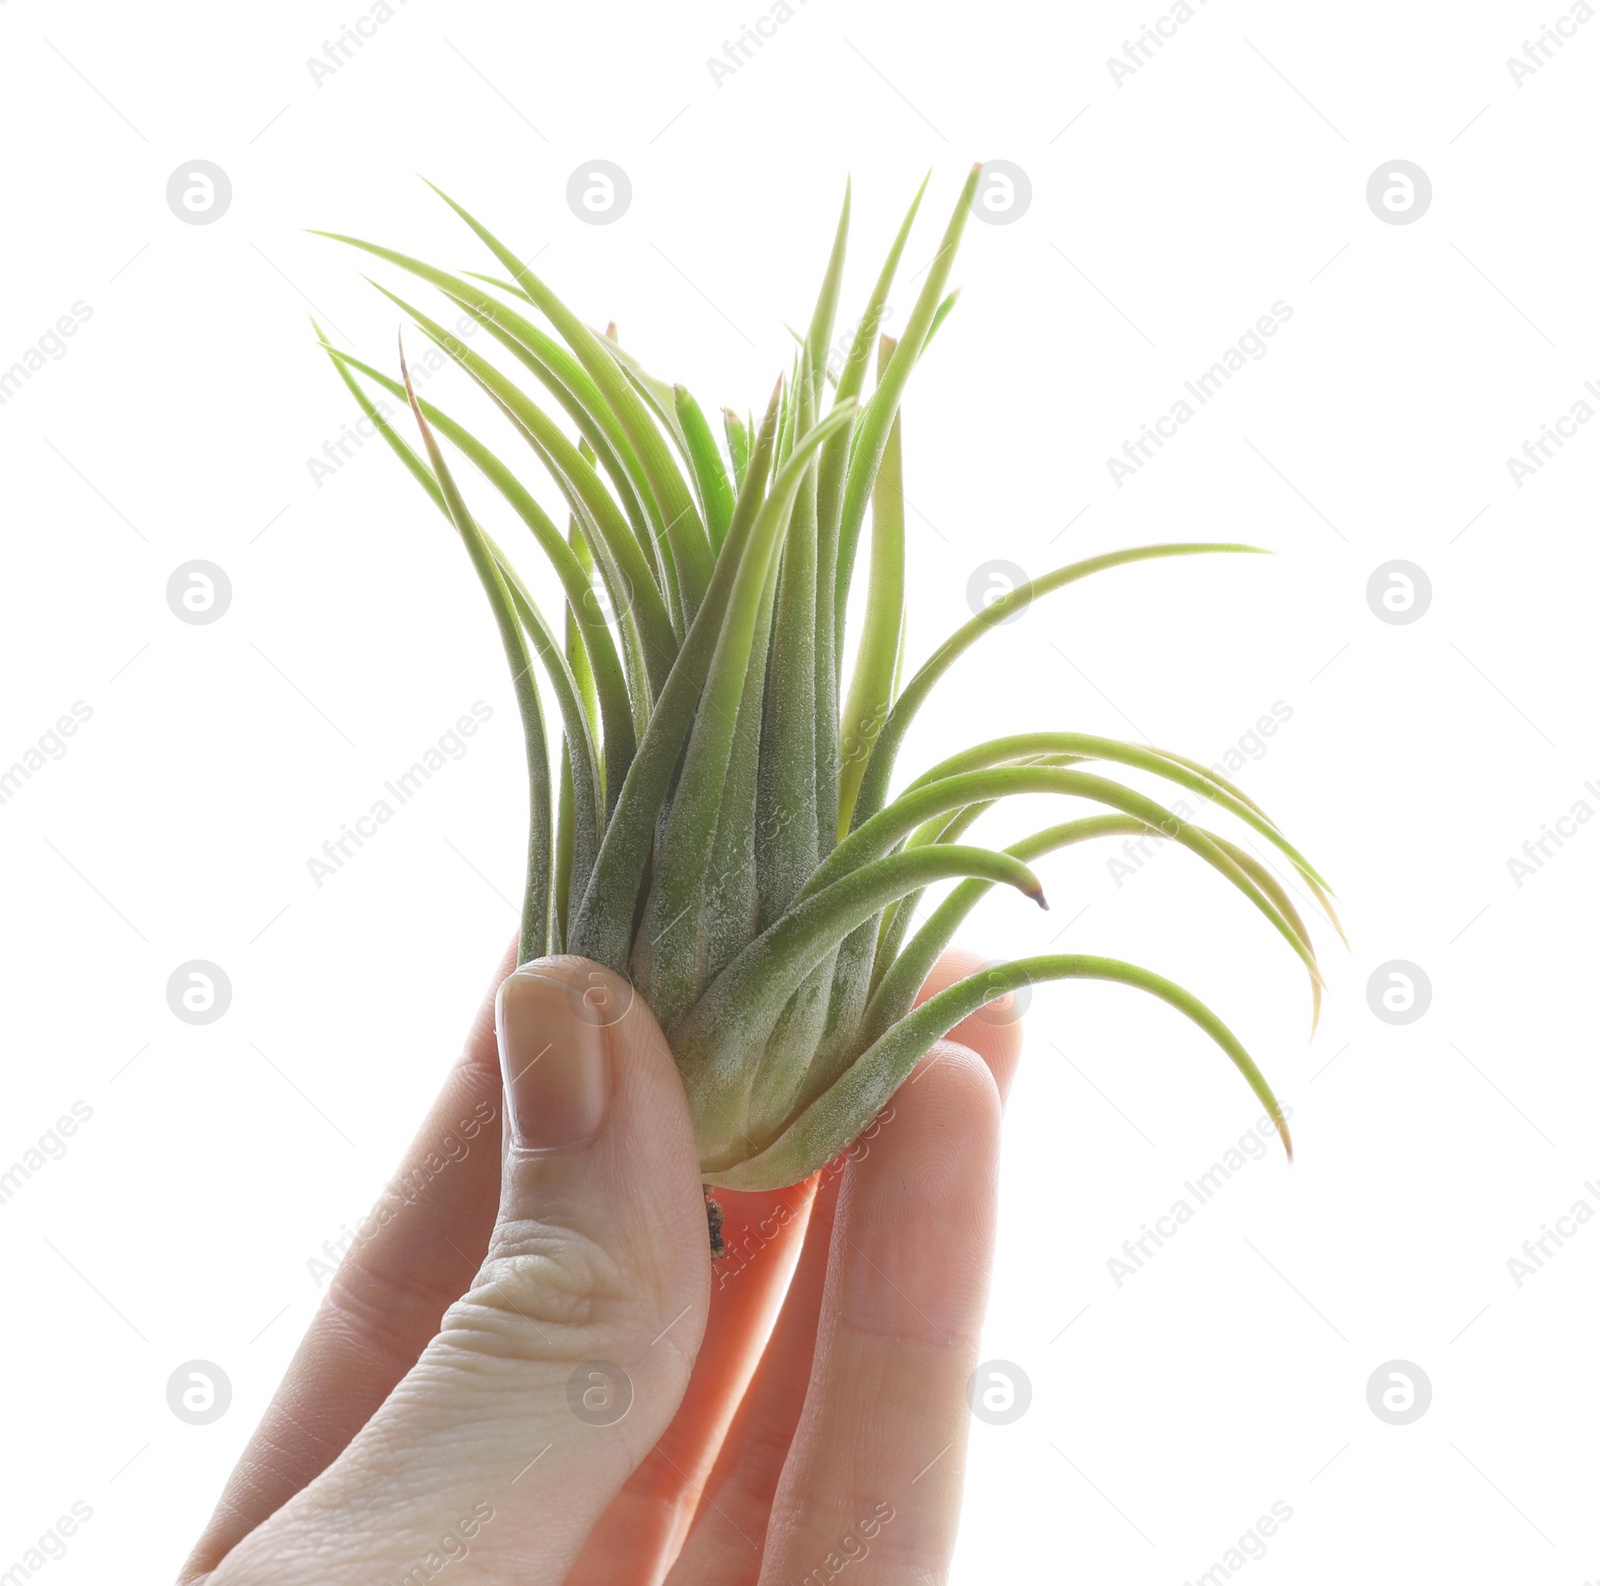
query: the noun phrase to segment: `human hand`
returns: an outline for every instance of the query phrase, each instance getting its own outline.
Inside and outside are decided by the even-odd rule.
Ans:
[[[712,1262],[695,1144],[682,1084],[657,1022],[624,982],[584,960],[562,956],[524,967],[504,983],[499,1056],[491,996],[378,1211],[362,1228],[180,1577],[181,1586],[324,1586],[491,1582],[520,1586],[759,1586],[827,1580],[853,1562],[852,1584],[944,1580],[956,1532],[968,1415],[965,1386],[977,1359],[993,1236],[1000,1104],[1020,1055],[1020,1028],[999,1003],[970,1018],[934,1047],[860,1142],[806,1184],[770,1193],[719,1192],[729,1256]],[[922,991],[923,999],[982,966],[974,955],[947,953]],[[502,1150],[463,1148],[463,1135],[490,1141],[503,1110]]]

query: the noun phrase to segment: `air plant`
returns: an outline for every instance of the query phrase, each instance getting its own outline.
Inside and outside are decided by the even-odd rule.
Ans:
[[[521,962],[564,950],[625,974],[665,1029],[686,1086],[707,1184],[750,1191],[800,1182],[853,1142],[932,1043],[977,1009],[1032,982],[1084,977],[1152,993],[1200,1026],[1233,1061],[1292,1147],[1281,1107],[1242,1043],[1210,1009],[1175,983],[1126,961],[1053,953],[988,968],[913,1006],[921,983],[969,910],[997,882],[1045,904],[1031,861],[1070,845],[1106,837],[1156,836],[1186,847],[1247,897],[1305,965],[1317,1004],[1322,984],[1309,932],[1283,884],[1250,849],[1188,822],[1091,764],[1147,773],[1220,806],[1272,846],[1332,919],[1323,881],[1255,802],[1212,770],[1174,753],[1085,733],[1047,730],[991,740],[948,758],[892,793],[897,751],[942,676],[991,628],[1049,594],[1102,571],[1157,558],[1255,550],[1239,544],[1171,543],[1114,551],[1059,568],[1012,589],[954,632],[902,684],[906,535],[901,487],[901,402],[908,380],[956,302],[946,286],[980,172],[970,174],[899,338],[877,331],[923,192],[900,227],[840,369],[828,367],[850,218],[848,190],[814,314],[760,421],[723,410],[726,456],[692,394],[649,375],[609,331],[592,331],[503,242],[441,191],[504,274],[452,273],[382,246],[325,232],[423,281],[488,331],[519,371],[516,380],[416,305],[379,287],[489,397],[555,484],[571,517],[561,530],[506,461],[444,410],[417,397],[402,345],[398,380],[321,340],[358,404],[460,535],[500,630],[524,730],[531,810],[520,940]],[[444,453],[448,444],[501,495],[553,566],[566,600],[560,631],[542,614],[508,556],[473,516]],[[997,851],[958,840],[986,810],[1014,794],[1061,794],[1093,810]],[[846,605],[870,517],[867,600],[846,687]],[[420,454],[389,423],[368,388],[408,402],[423,444]],[[545,674],[560,718],[560,754],[553,766],[536,666]],[[959,882],[919,924],[923,890],[950,879]]]

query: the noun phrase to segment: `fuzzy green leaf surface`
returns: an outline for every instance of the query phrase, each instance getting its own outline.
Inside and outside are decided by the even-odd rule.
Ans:
[[[392,374],[317,336],[355,402],[461,541],[501,640],[524,738],[530,810],[519,947],[523,960],[564,949],[626,974],[666,1031],[685,1083],[707,1183],[766,1191],[803,1181],[854,1141],[938,1038],[978,1008],[1027,984],[1097,978],[1147,993],[1185,1016],[1232,1064],[1290,1142],[1282,1106],[1231,1027],[1186,988],[1135,964],[1092,954],[1041,954],[994,966],[914,1005],[934,961],[985,896],[1045,898],[1034,863],[1104,838],[1169,842],[1190,851],[1284,941],[1311,979],[1314,1021],[1323,985],[1312,930],[1294,892],[1336,924],[1326,882],[1266,811],[1218,772],[1180,754],[1043,720],[1036,730],[972,743],[908,779],[898,759],[942,679],[1003,621],[1089,578],[1099,599],[1123,598],[1100,574],[1197,555],[1255,553],[1250,544],[1178,541],[1113,549],[1026,581],[929,649],[908,601],[907,567],[925,550],[904,513],[907,443],[921,434],[912,388],[970,413],[971,455],[980,458],[994,400],[938,381],[944,356],[923,360],[958,298],[950,282],[980,173],[971,170],[916,276],[914,302],[895,338],[879,335],[928,184],[916,193],[857,316],[845,309],[852,192],[817,255],[821,288],[766,410],[723,405],[720,434],[689,390],[622,346],[599,305],[569,306],[500,235],[434,188],[485,255],[480,270],[443,269],[399,250],[324,231],[438,297],[425,305],[379,283],[384,299],[432,348],[427,401],[403,359]],[[1022,839],[964,840],[1039,795],[1089,806]],[[1179,791],[1202,798],[1236,833],[1203,828],[1162,802]],[[422,444],[405,441],[372,391],[403,399]],[[463,423],[456,403],[476,401],[486,419]],[[545,730],[547,692],[561,730],[553,746]],[[463,489],[450,464],[472,464]]]

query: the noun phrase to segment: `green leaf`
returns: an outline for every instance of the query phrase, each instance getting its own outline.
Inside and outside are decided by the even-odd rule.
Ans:
[[[517,256],[445,192],[428,183],[490,249],[567,342],[616,413],[644,468],[673,552],[686,622],[693,621],[712,571],[710,543],[691,496],[657,427],[605,344]]]
[[[709,426],[698,404],[684,386],[673,387],[676,411],[707,523],[714,555],[721,550],[733,511],[734,494]]]
[[[775,391],[752,454],[727,537],[706,596],[660,694],[609,823],[591,882],[578,906],[571,935],[571,951],[623,973],[628,962],[639,895],[670,786],[690,731],[721,630],[744,544],[758,516],[775,447],[778,395]]]
[[[593,468],[548,415],[495,366],[411,304],[380,286],[380,290],[400,307],[490,395],[544,465],[570,506],[586,526],[622,630],[636,621],[644,666],[653,692],[658,692],[678,646],[670,618],[638,544]]]
[[[519,944],[519,963],[549,954],[552,876],[550,768],[541,707],[518,616],[487,544],[465,506],[413,390],[402,346],[400,356],[406,394],[427,450],[434,475],[451,518],[461,536],[490,603],[509,664],[523,729],[530,788],[530,823],[526,877]]]
[[[1247,896],[1299,956],[1316,984],[1320,977],[1314,954],[1271,900],[1205,832],[1172,814],[1156,801],[1108,779],[1074,770],[1032,766],[1011,766],[958,774],[910,791],[853,832],[817,869],[801,896],[810,897],[856,867],[870,863],[931,816],[972,803],[1023,793],[1054,793],[1091,799],[1156,827],[1212,864]]]
[[[467,311],[529,369],[573,419],[611,478],[643,552],[654,557],[661,549],[662,525],[643,467],[616,416],[597,385],[570,351],[506,304],[486,294],[464,278],[436,268],[403,253],[339,233],[312,232],[380,258],[439,288],[453,303]]]
[[[856,541],[900,401],[921,352],[951,271],[982,167],[974,165],[963,187],[904,330],[852,437],[839,523],[835,601],[835,644],[841,645],[847,599],[854,562]]]
[[[691,462],[677,410],[673,385],[651,374],[634,355],[622,348],[613,323],[605,336],[591,331],[599,345],[611,354],[673,442],[686,463]]]
[[[820,856],[817,770],[815,756],[817,710],[832,710],[832,700],[819,702],[816,696],[815,596],[817,575],[816,464],[804,471],[782,547],[770,663],[772,683],[765,696],[757,819],[761,842],[761,862],[756,879],[760,900],[759,923],[763,928],[787,909],[814,869]],[[805,363],[800,364],[802,389],[795,405],[798,427],[808,431],[815,421],[816,391]]]
[[[1151,773],[1221,805],[1271,842],[1307,880],[1323,885],[1317,873],[1270,819],[1222,778],[1208,768],[1161,750],[1089,734],[1052,732],[1037,732],[993,740],[948,758],[909,785],[908,792],[960,772],[1013,761],[1034,760],[1041,755],[1070,756],[1076,761],[1098,760],[1130,766]]]
[[[574,826],[571,880],[578,887],[587,882],[603,832],[604,814],[599,759],[589,731],[589,723],[582,701],[557,637],[546,622],[509,561],[495,542],[481,531],[513,607],[552,684],[562,718],[573,776]]]
[[[880,926],[873,964],[872,985],[874,990],[891,964],[920,901],[921,894],[911,894],[896,903],[886,914]],[[935,817],[916,829],[905,842],[906,848],[921,847],[930,843],[953,841],[997,802],[985,801],[963,806]],[[1041,756],[1029,763],[1044,766],[1065,766],[1077,763],[1077,757],[1064,756]],[[1121,817],[1095,817],[1114,820]]]
[[[939,305],[934,315],[923,343],[922,352],[924,355],[938,331],[953,310],[960,297],[960,288],[951,291]]]
[[[873,991],[862,1020],[858,1038],[859,1048],[867,1047],[911,1009],[917,993],[973,907],[992,887],[989,881],[977,877],[954,888],[900,951]],[[1025,863],[1079,842],[1120,835],[1164,835],[1135,817],[1115,814],[1082,818],[1047,828],[1009,846],[1005,852]],[[989,806],[967,806],[965,811]],[[909,903],[911,894],[899,902]]]
[[[896,755],[910,723],[938,680],[978,639],[1014,613],[1022,611],[1036,599],[1095,573],[1144,560],[1202,554],[1228,553],[1267,554],[1258,548],[1239,544],[1201,542],[1151,545],[1107,553],[1064,566],[1023,584],[999,598],[950,636],[923,664],[900,693],[876,741],[864,775],[852,819],[857,826],[882,807]]]
[[[570,836],[571,855],[564,862],[562,855],[568,837],[558,830],[558,844],[555,913],[561,915],[562,864],[585,880],[593,863],[603,824],[603,777],[594,741],[593,709],[583,710],[578,703],[574,679],[552,639],[547,626],[501,548],[479,529],[513,606],[554,686],[571,746],[576,746],[578,772],[572,788],[574,828]],[[412,472],[447,519],[453,521],[444,492],[430,470],[393,429],[346,367],[346,362],[366,370],[359,360],[345,360],[323,340],[323,347],[365,414]],[[370,375],[410,401],[405,387],[371,371]],[[444,417],[428,403],[420,403],[424,416],[437,427]],[[622,724],[630,754],[632,741],[624,694]],[[460,430],[446,419],[449,430]]]
[[[1008,884],[1045,906],[1039,879],[1017,859],[982,848],[941,845],[909,853],[893,854],[850,875],[783,917],[747,947],[714,981],[668,1034],[684,1077],[702,1146],[708,1137],[704,1124],[724,1115],[732,1097],[738,1096],[737,1114],[748,1123],[774,1122],[789,1113],[805,1079],[804,1071],[778,1072],[769,1064],[752,1065],[749,1055],[760,1048],[784,1005],[832,947],[904,892],[955,876],[981,876]]]
[[[563,737],[560,753],[552,887],[553,911],[551,946],[554,952],[564,952],[568,920],[568,900],[573,890],[576,829],[579,819],[575,807],[575,793],[569,740]]]
[[[697,935],[701,943],[693,976],[698,985],[706,983],[740,952],[761,929],[761,884],[771,860],[758,843],[764,703],[773,608],[778,582],[775,566],[763,590],[723,792],[716,814],[716,834],[706,872],[710,882],[701,889],[696,910],[673,928]],[[683,1009],[664,1004],[657,1012],[663,1019],[676,1017]]]
[[[827,268],[804,342],[812,389],[820,398],[839,301],[851,214],[851,187],[848,180]]]
[[[977,1009],[1020,987],[1053,979],[1096,979],[1127,985],[1158,998],[1185,1015],[1222,1048],[1273,1120],[1292,1160],[1292,1143],[1282,1107],[1243,1045],[1213,1012],[1183,988],[1152,972],[1118,960],[1082,955],[1044,955],[986,969],[935,995],[881,1036],[830,1088],[804,1108],[774,1140],[725,1165],[702,1158],[702,1174],[715,1186],[743,1190],[769,1190],[796,1182],[846,1148],[883,1108],[929,1047]]]
[[[601,722],[591,722],[591,731],[606,742],[606,772],[619,788],[636,747],[633,707],[610,631],[596,607],[588,575],[588,548],[580,538],[575,546],[563,539],[556,527],[503,461],[448,415],[425,400],[420,405],[429,423],[462,451],[497,488],[532,532],[557,574],[567,598],[570,621],[577,620],[581,653],[575,655],[569,641],[568,652],[575,678],[583,677],[598,694]],[[404,387],[358,359],[334,349],[324,340],[323,347],[367,416],[411,470],[429,488],[441,510],[449,514],[431,476],[349,373],[355,369],[404,400]]]
[[[735,489],[742,489],[750,454],[750,431],[731,409],[723,408],[724,428],[734,472]]]
[[[797,443],[776,475],[740,555],[722,629],[707,676],[660,845],[654,879],[633,958],[636,973],[646,972],[652,988],[652,1006],[680,1007],[699,990],[700,943],[682,933],[669,936],[669,929],[710,884],[707,865],[726,777],[763,592],[811,454],[833,433],[851,420],[853,407],[836,407]]]
[[[876,988],[861,1023],[860,1044],[867,1045],[910,1009],[916,994],[971,909],[989,888],[990,883],[974,879],[954,889],[892,962]],[[1118,814],[1085,818],[1050,827],[1006,848],[1007,853],[1027,863],[1073,843],[1109,836],[1136,835],[1169,841],[1175,834],[1136,817]],[[1247,851],[1218,834],[1203,832],[1277,908],[1309,954],[1315,955],[1310,933],[1284,888],[1268,868]],[[1321,1004],[1321,980],[1312,976],[1314,1035]],[[989,806],[965,806],[961,815]],[[908,895],[899,906],[909,905],[915,895]]]
[[[931,170],[915,194],[878,276],[864,312],[858,323],[836,386],[836,402],[853,400],[860,394],[884,318],[889,292],[931,176]],[[819,546],[833,557],[820,565],[836,565],[839,525],[851,437],[841,437],[824,450],[820,466],[819,485]],[[827,614],[831,615],[833,594],[827,591]]]
[[[597,627],[603,630],[607,625],[596,607],[591,585],[580,591],[563,583],[567,593],[566,626],[566,653],[581,694],[593,737],[597,743],[605,742],[599,698],[599,686],[596,680],[585,635],[587,622],[589,633]],[[569,514],[566,542],[588,583],[593,574],[595,564],[577,514]],[[618,787],[626,770],[625,760],[631,760],[635,740],[630,735],[627,740],[627,755],[619,760],[613,759],[607,743],[607,776],[614,775]],[[580,455],[592,464],[594,456],[587,442],[580,442]],[[580,595],[578,605],[573,604],[574,592]],[[581,620],[576,613],[581,610],[585,614]]]
[[[840,765],[838,706],[841,696],[842,636],[836,631],[835,614],[838,602],[837,575],[841,513],[853,436],[841,433],[825,446],[819,458],[817,494],[817,530],[816,698],[818,702],[816,753],[818,797],[819,843],[824,852],[835,841]],[[926,176],[910,205],[879,274],[836,383],[835,403],[854,401],[861,391],[887,306],[888,296],[929,180]]]
[[[879,728],[890,708],[905,611],[905,521],[902,476],[901,415],[896,413],[872,490],[872,544],[864,623],[840,728],[841,759],[837,813],[837,839],[842,840],[849,831],[852,808]],[[879,342],[880,373],[894,356],[896,341],[884,335]]]

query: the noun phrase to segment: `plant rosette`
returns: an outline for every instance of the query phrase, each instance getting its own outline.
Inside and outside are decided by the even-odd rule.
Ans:
[[[358,404],[459,535],[500,632],[523,726],[531,804],[519,960],[576,953],[626,975],[665,1029],[685,1082],[707,1184],[745,1190],[782,1188],[814,1174],[865,1130],[932,1043],[977,1009],[1036,981],[1098,978],[1152,994],[1197,1024],[1237,1067],[1291,1146],[1283,1110],[1251,1056],[1221,1019],[1186,989],[1149,970],[1111,957],[1049,953],[983,969],[915,1006],[919,986],[972,907],[996,884],[1045,905],[1032,862],[1078,842],[1156,836],[1187,849],[1253,903],[1310,975],[1314,1022],[1323,986],[1310,933],[1281,880],[1245,846],[1187,821],[1109,772],[1140,773],[1212,803],[1264,841],[1337,926],[1323,879],[1256,804],[1216,772],[1176,753],[1086,733],[1050,730],[998,738],[952,756],[894,790],[897,754],[915,717],[944,675],[990,630],[1046,596],[1102,572],[1148,560],[1256,550],[1236,543],[1166,543],[1107,552],[1020,584],[955,631],[903,682],[906,534],[901,485],[903,392],[957,301],[949,279],[979,172],[971,171],[898,338],[878,333],[923,194],[920,190],[894,240],[840,368],[829,367],[850,216],[848,190],[811,323],[759,421],[724,409],[722,447],[693,395],[648,373],[608,332],[593,331],[477,219],[440,193],[504,273],[456,274],[371,242],[325,232],[425,283],[490,333],[516,377],[393,290],[379,288],[501,411],[520,459],[530,451],[565,503],[565,528],[553,521],[512,466],[445,410],[417,396],[402,346],[397,379],[318,337]],[[558,626],[541,612],[510,558],[469,509],[445,449],[494,489],[552,566],[565,597]],[[1023,794],[1057,794],[1091,810],[998,850],[958,840],[997,802]],[[868,526],[865,612],[846,677],[846,608]],[[422,442],[420,453],[389,421],[372,392],[407,401]],[[923,920],[916,917],[926,888],[956,883]],[[540,673],[560,721],[554,757]]]

